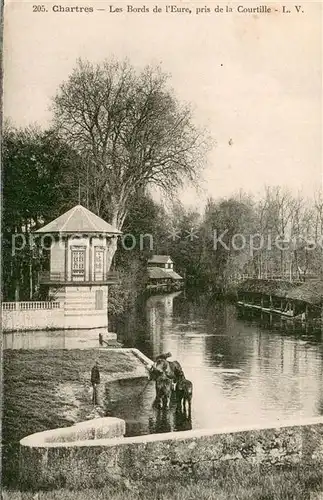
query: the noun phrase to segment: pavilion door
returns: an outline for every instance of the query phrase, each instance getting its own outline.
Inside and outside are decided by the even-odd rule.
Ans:
[[[95,247],[94,258],[94,281],[103,281],[104,279],[104,257],[105,255],[104,248],[99,247]]]

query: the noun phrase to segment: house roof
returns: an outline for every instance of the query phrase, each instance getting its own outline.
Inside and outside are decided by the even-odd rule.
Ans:
[[[289,292],[300,286],[296,283],[292,283],[288,281],[278,280],[254,279],[248,279],[239,284],[238,291],[242,292],[263,294],[276,296],[281,298],[286,297]]]
[[[167,271],[167,274],[169,274],[173,280],[183,280],[182,276],[181,276],[177,273],[175,271],[171,270],[172,271]]]
[[[148,264],[151,263],[166,263],[170,261],[173,262],[170,256],[168,255],[154,255],[148,260]]]
[[[155,267],[151,268],[148,268],[147,272],[148,274],[149,279],[162,279],[177,280],[181,280],[182,278],[181,276],[173,271],[167,271],[161,268]]]
[[[76,205],[76,206],[49,223],[45,226],[37,230],[36,233],[80,233],[121,234],[120,231],[86,208],[81,205]]]
[[[301,285],[295,289],[290,291],[287,295],[287,298],[290,299],[295,300],[313,305],[318,305],[323,304],[323,281],[319,280],[315,281],[310,281],[305,283]]]
[[[148,268],[147,272],[148,274],[149,279],[171,279],[171,277],[168,272],[167,273],[164,269],[156,267],[152,267],[154,268]]]

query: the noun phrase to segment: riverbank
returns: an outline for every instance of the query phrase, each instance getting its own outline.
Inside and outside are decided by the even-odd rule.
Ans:
[[[158,480],[136,483],[136,486],[130,483],[127,490],[122,490],[118,484],[107,486],[101,489],[85,489],[81,491],[72,491],[65,489],[45,492],[40,491],[37,496],[38,500],[91,500],[124,500],[125,496],[129,500],[193,500],[197,499],[202,500],[321,500],[323,485],[323,471],[310,462],[287,469],[268,468],[264,469],[256,466],[237,466],[233,464],[226,464],[223,470],[219,471],[216,478],[196,481],[193,477],[191,480],[171,479],[167,482]],[[17,491],[7,491],[3,493],[5,500],[21,500],[21,493]]]
[[[92,410],[92,390],[90,382],[90,370],[97,359],[99,363],[101,376],[101,389],[106,382],[121,378],[145,377],[147,373],[144,365],[141,360],[128,350],[116,349],[97,349],[41,350],[7,350],[3,351],[4,396],[2,429],[3,449],[3,480],[5,484],[13,484],[17,481],[19,457],[19,440],[30,434],[59,427],[65,427],[81,421],[85,420]],[[109,412],[103,402],[103,412]]]

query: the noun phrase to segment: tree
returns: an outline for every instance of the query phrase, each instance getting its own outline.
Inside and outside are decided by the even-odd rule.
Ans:
[[[69,208],[72,201],[77,194],[77,188],[74,180],[73,169],[77,169],[77,157],[71,149],[60,141],[53,131],[42,131],[35,127],[23,129],[17,129],[9,125],[4,127],[3,136],[3,213],[2,224],[4,236],[3,241],[3,292],[5,300],[19,299],[29,299],[33,296],[36,280],[36,274],[43,261],[41,252],[34,248],[30,236],[32,231],[59,215],[65,209]],[[12,252],[12,236],[21,234],[19,244],[21,250]],[[21,245],[24,238],[25,244]]]
[[[319,263],[318,267],[320,274],[321,279],[323,279],[323,191],[321,189],[315,193],[314,205],[315,215],[315,242],[317,249],[318,263]]]
[[[217,201],[209,199],[205,209],[203,224],[204,232],[205,236],[203,262],[205,270],[208,276],[209,287],[223,291],[227,290],[229,285],[234,279],[236,274],[243,272],[244,267],[247,265],[251,255],[249,236],[255,232],[253,231],[254,217],[251,198],[238,196],[238,200],[235,196],[228,199]]]
[[[129,208],[123,226],[123,245],[119,245],[120,249],[115,260],[116,264],[123,264],[133,258],[137,258],[143,262],[146,269],[147,259],[152,253],[159,253],[164,250],[162,246],[167,230],[167,215],[163,206],[153,200],[149,193],[138,191],[129,200]]]
[[[53,100],[54,124],[59,133],[84,159],[83,175],[89,180],[89,205],[98,215],[107,219],[121,231],[129,206],[129,201],[135,192],[152,183],[170,194],[188,180],[195,181],[202,167],[205,153],[209,145],[205,133],[194,126],[190,107],[181,105],[167,85],[168,77],[157,67],[147,67],[138,73],[128,62],[105,62],[95,65],[86,61],[78,60],[77,64],[67,81],[61,84]],[[111,239],[107,260],[110,265],[117,246],[116,239]]]
[[[203,282],[203,270],[201,267],[203,247],[202,240],[202,235],[200,231],[201,223],[201,214],[196,210],[192,208],[185,208],[178,200],[171,205],[169,217],[169,224],[163,246],[163,253],[171,256],[174,261],[175,270],[184,277],[186,284],[196,286],[202,286]]]
[[[120,318],[129,308],[133,309],[143,291],[144,291],[147,283],[147,259],[153,253],[159,253],[162,248],[161,246],[167,231],[167,217],[163,206],[155,202],[147,192],[139,191],[132,196],[129,203],[129,209],[123,227],[123,237],[119,241],[118,250],[114,260],[114,264],[118,268],[121,279],[117,285],[113,286],[109,292],[109,303],[108,307],[110,322],[114,322],[117,316]],[[132,310],[130,317],[135,313]]]

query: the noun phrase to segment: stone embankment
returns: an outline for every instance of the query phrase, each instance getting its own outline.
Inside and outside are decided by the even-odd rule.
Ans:
[[[20,441],[20,479],[22,489],[58,488],[63,487],[72,488],[99,487],[110,483],[141,480],[147,478],[167,478],[178,475],[198,478],[212,477],[225,462],[278,465],[292,465],[313,460],[318,467],[323,466],[323,417],[271,425],[265,427],[199,430],[141,436],[128,438],[123,437],[125,432],[125,423],[119,419],[107,417],[75,425],[66,429],[58,429],[29,436]]]

